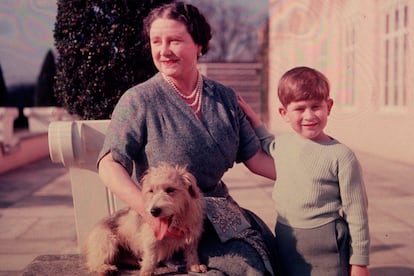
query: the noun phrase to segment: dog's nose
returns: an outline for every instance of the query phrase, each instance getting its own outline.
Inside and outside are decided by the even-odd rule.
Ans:
[[[155,207],[156,208],[152,208],[150,211],[151,213],[154,217],[158,217],[161,213],[161,208]]]

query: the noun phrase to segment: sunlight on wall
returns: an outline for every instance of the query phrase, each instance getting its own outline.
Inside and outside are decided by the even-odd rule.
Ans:
[[[413,45],[406,41],[412,41],[411,33],[407,30],[412,29],[414,21],[410,20],[414,6],[411,0],[377,0],[363,1],[353,0],[339,1],[317,0],[269,0],[270,7],[269,56],[269,110],[270,114],[269,125],[276,132],[290,131],[289,126],[283,122],[277,112],[279,104],[277,97],[277,85],[282,74],[293,67],[304,65],[318,69],[329,78],[331,86],[331,95],[335,103],[326,129],[329,134],[355,149],[411,164],[414,159],[414,148],[412,143],[414,135],[414,126],[412,118],[414,114],[414,98],[412,92],[413,83],[405,72],[413,71]],[[394,32],[387,32],[386,19],[395,23]],[[390,42],[385,45],[385,36]],[[388,101],[384,100],[385,94],[389,97]],[[386,83],[389,90],[383,89]],[[397,23],[403,21],[404,27]]]

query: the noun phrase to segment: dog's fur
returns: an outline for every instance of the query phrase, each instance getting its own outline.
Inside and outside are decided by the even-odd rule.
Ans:
[[[146,214],[159,218],[168,218],[169,229],[178,229],[184,234],[176,237],[164,237],[160,240],[156,238],[152,228],[145,221],[143,217],[129,207],[118,211],[95,226],[88,237],[85,246],[86,265],[90,271],[105,274],[118,270],[116,265],[121,251],[126,251],[134,257],[137,265],[141,258],[140,269],[140,275],[151,275],[160,261],[167,260],[177,251],[182,250],[187,263],[187,270],[194,272],[207,272],[206,265],[200,264],[197,251],[199,239],[203,230],[204,202],[194,176],[183,167],[179,166],[174,167],[165,163],[161,163],[156,167],[149,168],[141,179],[142,190]]]

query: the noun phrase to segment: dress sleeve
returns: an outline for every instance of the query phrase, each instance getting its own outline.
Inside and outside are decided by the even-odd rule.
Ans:
[[[140,92],[131,89],[124,93],[115,107],[105,136],[104,144],[98,157],[98,165],[103,156],[110,152],[114,160],[121,164],[131,176],[133,169],[133,163],[134,157],[139,156],[139,152],[141,151],[145,141],[146,133],[144,128],[145,124],[144,109],[146,105],[142,103],[138,96]]]

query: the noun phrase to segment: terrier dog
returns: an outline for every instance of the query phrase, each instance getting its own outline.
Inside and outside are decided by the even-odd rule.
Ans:
[[[119,260],[121,252],[127,252],[134,258],[137,266],[142,259],[140,266],[140,275],[152,275],[159,262],[169,259],[176,252],[182,249],[187,265],[187,270],[194,272],[207,272],[207,267],[199,262],[197,249],[199,240],[202,233],[204,214],[204,202],[194,176],[187,171],[186,167],[178,166],[174,167],[165,163],[161,163],[156,167],[149,168],[140,180],[145,208],[145,217],[152,217],[152,227],[147,223],[143,216],[129,208],[119,210],[96,225],[92,230],[86,241],[85,248],[86,266],[92,272],[103,274],[114,272],[118,270],[117,264]]]

